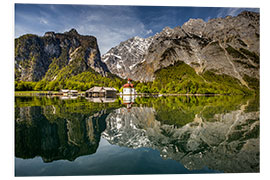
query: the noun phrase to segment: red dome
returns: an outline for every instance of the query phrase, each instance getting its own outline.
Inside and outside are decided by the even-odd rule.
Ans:
[[[134,87],[133,84],[127,84],[129,83],[125,84],[124,84],[123,88],[130,88],[128,87],[133,88]]]

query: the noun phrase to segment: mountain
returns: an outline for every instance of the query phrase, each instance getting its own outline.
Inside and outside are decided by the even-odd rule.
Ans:
[[[108,52],[103,55],[102,56],[102,60],[108,67],[111,73],[116,74],[120,77],[125,79],[129,77],[132,72],[133,68],[140,62],[143,57],[143,55],[147,52],[148,48],[154,38],[151,37],[144,39],[136,36],[126,41],[122,42],[116,47],[111,48]]]
[[[137,92],[152,93],[206,94],[210,93],[219,94],[242,94],[259,93],[260,50],[259,45],[260,35],[259,24],[260,18],[259,13],[244,11],[237,16],[212,19],[206,22],[201,19],[191,19],[180,27],[171,28],[166,27],[159,33],[147,38],[134,37],[123,42],[111,49],[101,57],[96,38],[92,36],[81,35],[74,29],[64,33],[46,32],[44,36],[40,37],[36,35],[28,34],[15,39],[15,90],[58,90],[64,88],[68,88],[80,90],[86,90],[94,86],[110,86],[120,89],[124,83],[123,79],[130,78],[144,83],[134,82]]]
[[[157,72],[167,67],[177,65],[180,61],[192,68],[195,73],[205,81],[203,76],[210,73],[213,76],[225,75],[231,77],[240,84],[251,89],[258,88],[259,74],[259,64],[260,60],[259,43],[260,38],[259,23],[260,18],[259,13],[244,11],[237,16],[212,19],[206,22],[201,19],[191,19],[180,27],[176,27],[172,29],[168,27],[164,28],[162,32],[158,33],[152,37],[145,39],[136,37],[123,42],[110,50],[102,56],[102,61],[107,64],[109,70],[119,76],[124,78],[128,77],[140,81],[147,82],[156,80],[157,76]]]
[[[93,36],[84,36],[79,34],[75,29],[71,29],[70,31],[63,33],[46,32],[44,36],[40,37],[36,35],[28,34],[15,39],[15,81],[39,81],[43,79],[47,81],[60,80],[77,75],[83,72],[96,72],[103,76],[107,75],[109,72],[107,66],[101,60],[100,53],[96,38]]]

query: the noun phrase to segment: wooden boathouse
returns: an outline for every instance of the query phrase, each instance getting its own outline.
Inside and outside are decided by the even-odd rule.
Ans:
[[[115,97],[117,92],[118,91],[114,88],[110,87],[99,87],[95,86],[91,88],[85,92],[85,96],[88,97]]]

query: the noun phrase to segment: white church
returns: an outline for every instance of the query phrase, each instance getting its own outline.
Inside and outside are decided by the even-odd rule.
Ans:
[[[129,77],[128,82],[127,84],[124,84],[123,89],[123,93],[121,94],[126,95],[135,95],[136,93],[134,86],[131,82],[132,81]]]

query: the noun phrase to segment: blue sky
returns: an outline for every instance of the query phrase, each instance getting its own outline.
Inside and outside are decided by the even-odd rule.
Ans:
[[[153,6],[106,6],[102,5],[98,6],[88,5],[75,5],[29,4],[15,4],[15,38],[28,33],[43,36],[45,32],[49,31],[60,32],[60,33],[68,31],[72,28],[75,28],[80,34],[87,35],[92,35],[97,37],[99,47],[102,55],[105,53],[111,48],[132,37],[137,36],[145,38],[153,35],[160,31],[167,26],[173,28],[177,26],[180,26],[191,18],[200,18],[206,21],[213,18],[224,17],[228,15],[235,16],[244,10],[259,12],[259,8],[228,8],[206,7],[175,7]]]

